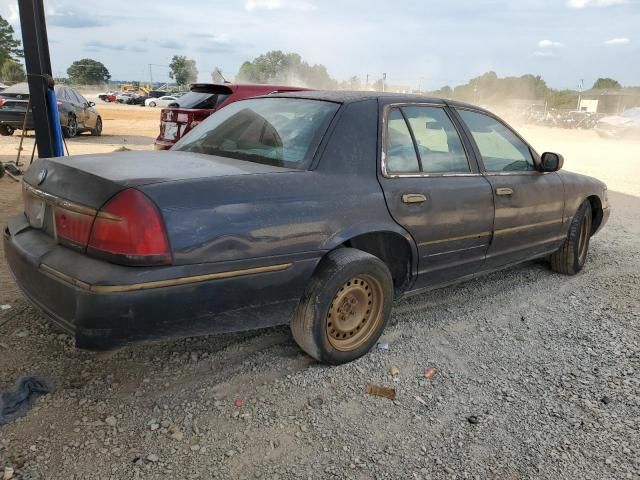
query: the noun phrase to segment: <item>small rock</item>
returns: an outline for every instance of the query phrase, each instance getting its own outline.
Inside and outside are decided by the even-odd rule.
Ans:
[[[104,422],[109,426],[114,427],[117,425],[117,421],[116,417],[112,416],[108,416],[110,417],[105,418]]]
[[[174,439],[178,441],[182,441],[184,439],[184,435],[181,431],[178,431],[174,432],[170,435],[172,439]]]
[[[234,452],[236,451],[232,449],[227,451],[226,450],[225,455],[226,457],[230,457],[234,456],[236,452]]]
[[[150,454],[147,456],[147,460],[152,463],[155,463],[159,461],[159,459],[158,455],[154,454]]]
[[[388,371],[390,375],[395,376],[399,375],[400,371],[398,367],[393,366],[391,367],[390,367]]]
[[[323,403],[323,399],[319,397],[309,400],[309,406],[313,408],[319,408]]]
[[[199,446],[201,445],[195,444],[197,445],[193,445],[189,448],[193,451],[199,451],[201,447]]]
[[[477,424],[479,423],[479,419],[477,416],[473,415],[470,416],[466,418],[470,424]]]
[[[12,467],[5,467],[3,476],[3,480],[12,480],[14,477],[14,471]]]
[[[603,396],[600,401],[604,404],[607,405],[610,403],[611,399],[607,396]]]

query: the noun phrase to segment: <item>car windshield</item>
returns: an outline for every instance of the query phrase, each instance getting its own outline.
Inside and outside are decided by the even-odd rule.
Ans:
[[[262,98],[236,102],[215,113],[177,143],[172,150],[210,154],[284,167],[302,169],[306,168],[339,105],[331,102],[289,98]]]

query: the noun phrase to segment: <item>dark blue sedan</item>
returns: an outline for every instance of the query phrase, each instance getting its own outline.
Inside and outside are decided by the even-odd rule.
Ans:
[[[74,334],[79,348],[101,350],[143,340],[238,331],[290,323],[294,338],[305,352],[321,362],[343,363],[365,354],[381,335],[396,299],[470,278],[535,258],[548,258],[552,270],[566,274],[578,274],[586,260],[590,239],[605,223],[609,215],[606,185],[595,179],[561,170],[563,157],[552,152],[540,155],[513,130],[492,113],[474,106],[435,98],[359,92],[295,92],[239,101],[214,114],[167,152],[135,152],[37,160],[25,174],[24,188],[25,211],[11,220],[4,232],[5,254],[14,276],[27,297],[59,325]]]

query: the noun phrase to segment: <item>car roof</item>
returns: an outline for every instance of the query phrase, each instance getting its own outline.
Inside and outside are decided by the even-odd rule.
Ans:
[[[424,95],[387,92],[367,91],[333,91],[311,90],[309,91],[299,91],[285,92],[269,95],[269,97],[275,97],[300,98],[329,101],[339,103],[349,103],[374,99],[383,101],[385,103],[392,103],[396,102],[401,103],[406,102],[410,103],[421,102],[466,107],[471,107],[478,110],[485,110],[480,107],[462,102]]]

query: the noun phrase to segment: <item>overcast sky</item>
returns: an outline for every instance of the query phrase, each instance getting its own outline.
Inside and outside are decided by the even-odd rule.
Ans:
[[[540,74],[554,88],[576,88],[580,78],[588,88],[598,76],[612,76],[625,85],[640,85],[640,0],[402,0],[388,1],[366,0],[213,0],[87,1],[49,0],[45,2],[54,75],[62,74],[73,60],[89,57],[104,62],[114,79],[148,81],[150,63],[154,80],[166,80],[171,57],[177,53],[196,59],[201,81],[209,81],[212,69],[218,65],[228,77],[233,77],[242,62],[272,49],[299,53],[307,62],[324,64],[333,77],[342,80],[354,75],[374,80],[386,71],[388,83],[434,89],[446,84],[454,86],[488,70],[494,70],[500,75]],[[0,0],[0,14],[19,31],[17,0]]]

